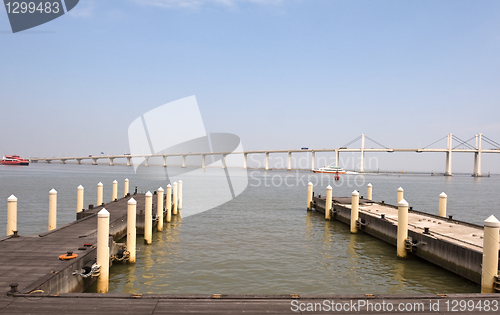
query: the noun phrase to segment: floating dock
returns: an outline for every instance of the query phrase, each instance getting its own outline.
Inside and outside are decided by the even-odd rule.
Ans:
[[[0,288],[7,288],[14,283],[18,284],[17,288],[20,293],[43,292],[49,294],[82,292],[96,280],[92,277],[84,278],[73,275],[73,272],[81,270],[84,266],[90,267],[96,261],[97,221],[97,213],[104,208],[110,213],[110,238],[109,242],[110,256],[114,255],[123,248],[120,244],[114,243],[126,236],[127,224],[127,202],[132,196],[137,202],[137,217],[142,219],[142,226],[144,224],[145,194],[135,194],[102,205],[98,207],[93,207],[77,214],[78,220],[60,227],[54,230],[37,235],[27,236],[21,235],[15,236],[11,235],[0,239]],[[79,256],[69,260],[60,260],[59,256],[67,253],[71,252]],[[156,215],[156,198],[153,198],[153,219]],[[137,223],[138,234],[140,234],[140,219]]]
[[[406,251],[426,260],[476,283],[481,283],[481,272],[484,230],[482,226],[438,216],[410,209],[408,213],[408,240],[406,244]],[[359,198],[359,218],[356,224],[360,231],[374,236],[392,245],[397,245],[398,221],[398,207],[381,202]],[[351,197],[333,197],[332,212],[332,218],[348,224],[351,222]],[[313,208],[321,213],[325,213],[326,196],[313,197]]]

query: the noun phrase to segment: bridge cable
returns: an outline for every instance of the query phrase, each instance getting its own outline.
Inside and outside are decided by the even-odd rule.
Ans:
[[[377,144],[382,147],[386,149],[390,149],[389,148],[381,144],[365,135],[365,139],[366,138]]]
[[[500,144],[493,140],[483,135],[482,134],[482,139],[483,139],[488,143],[492,145],[498,147],[496,148],[500,148]]]
[[[441,138],[438,140],[434,142],[429,145],[426,145],[428,146],[421,148],[424,149],[425,149],[444,139],[448,136],[447,135],[445,136],[442,138]]]
[[[467,143],[468,142],[473,139],[475,139],[475,136],[465,141],[464,141],[457,137],[453,135],[453,138],[459,141],[461,141],[461,143],[460,143],[453,148],[451,149],[456,149],[458,147],[463,144],[467,146],[472,149],[474,149],[476,148]]]
[[[360,136],[351,141],[344,145],[339,148],[345,148],[343,147],[348,148],[346,147],[353,143],[362,138],[361,134]]]

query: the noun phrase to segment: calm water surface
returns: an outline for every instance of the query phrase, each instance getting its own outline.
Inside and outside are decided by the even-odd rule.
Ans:
[[[330,177],[319,177],[308,172],[264,171],[250,170],[248,188],[233,200],[206,212],[185,218],[175,217],[171,224],[166,224],[163,232],[155,232],[152,246],[143,245],[142,238],[138,238],[137,261],[135,265],[116,264],[111,269],[110,293],[221,293],[225,294],[352,293],[447,293],[480,292],[480,286],[417,258],[396,259],[396,248],[366,234],[350,234],[348,226],[336,221],[326,222],[321,214],[304,211],[308,180],[314,181],[316,194],[324,194],[327,184],[334,185],[334,196],[349,196],[354,189],[359,189],[362,196],[366,193],[366,183],[371,182],[374,188],[373,198],[395,204],[397,187],[405,188],[405,199],[417,210],[437,214],[438,195],[443,191],[448,194],[448,213],[460,220],[480,224],[491,214],[499,215],[498,206],[487,201],[500,191],[500,177],[485,178],[428,176],[364,175],[344,177],[342,183],[332,182]],[[74,221],[76,209],[76,187],[81,184],[85,187],[85,205],[95,204],[97,182],[104,182],[105,200],[111,200],[111,182],[116,179],[122,192],[124,178],[130,178],[131,188],[138,185],[139,191],[154,190],[167,183],[137,178],[129,166],[85,165],[32,164],[28,167],[0,167],[0,203],[0,226],[6,226],[6,199],[13,193],[18,199],[18,227],[20,234],[31,235],[47,231],[48,193],[51,188],[58,190],[58,226]],[[195,208],[214,197],[193,180],[184,181],[184,209]]]

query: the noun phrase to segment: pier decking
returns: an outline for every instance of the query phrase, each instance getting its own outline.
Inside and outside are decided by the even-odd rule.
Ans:
[[[16,314],[47,315],[70,313],[77,315],[97,314],[108,315],[123,315],[202,314],[332,314],[473,314],[498,314],[498,294],[458,294],[394,295],[379,295],[367,294],[345,295],[225,295],[216,298],[212,295],[152,295],[110,294],[64,294],[53,296],[35,294],[21,296],[0,298],[0,314],[18,315]],[[468,303],[464,311],[460,311],[460,300]]]
[[[482,226],[438,216],[414,210],[409,210],[408,217],[408,235],[412,242],[407,244],[407,251],[415,255],[477,283],[481,283],[481,271],[484,230]],[[398,207],[366,199],[359,199],[359,229],[391,244],[396,245],[397,239]],[[333,218],[350,225],[351,207],[351,197],[333,197]],[[326,198],[322,197],[313,197],[313,208],[317,211],[324,213]],[[427,233],[424,228],[429,228]]]
[[[127,201],[132,197],[137,200],[137,212],[139,217],[145,206],[145,199],[144,194],[137,194],[129,197],[125,197],[120,199],[83,212],[79,214],[80,219],[51,231],[39,235],[29,236],[20,235],[19,237],[8,236],[0,239],[0,288],[8,289],[11,283],[18,283],[18,290],[22,293],[29,293],[35,290],[42,290],[46,293],[53,294],[64,292],[83,292],[96,278],[83,278],[73,275],[74,271],[81,270],[83,266],[91,266],[96,260],[97,220],[97,212],[104,208],[110,212],[110,255],[114,254],[121,248],[114,246],[112,241],[118,241],[126,235],[127,217]],[[57,257],[69,251],[75,253],[79,257],[69,260],[61,260]],[[153,198],[153,210],[156,210],[156,198]],[[84,244],[93,244],[85,248]]]

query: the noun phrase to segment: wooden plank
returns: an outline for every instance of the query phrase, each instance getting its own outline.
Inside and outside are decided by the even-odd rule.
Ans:
[[[87,243],[96,244],[96,238],[97,216],[94,215],[104,207],[110,212],[110,225],[119,224],[126,226],[127,203],[130,197],[124,197],[115,202],[111,202],[99,207],[86,211],[89,216],[82,219],[60,227],[55,230],[35,236],[21,236],[17,238],[0,238],[0,290],[8,291],[10,283],[18,283],[20,291],[31,289],[31,284],[38,283],[39,279],[49,277],[64,270],[76,261],[83,259],[80,263],[86,264],[91,260],[87,254],[93,251],[90,249],[85,251],[77,249]],[[72,251],[80,256],[70,261],[62,261],[57,258],[68,251]],[[143,194],[133,195],[138,203],[137,212],[144,210],[145,199]],[[155,210],[156,201],[153,197]]]
[[[13,314],[50,315],[59,313],[116,315],[141,314],[161,315],[168,314],[293,314],[301,313],[314,314],[334,313],[339,314],[387,314],[408,313],[431,314],[498,314],[498,305],[495,310],[493,301],[498,302],[498,294],[465,294],[435,295],[377,295],[373,297],[361,294],[353,295],[310,295],[306,298],[293,299],[280,296],[269,296],[265,297],[251,296],[243,296],[239,298],[228,296],[218,299],[205,298],[208,296],[196,296],[190,295],[185,298],[178,295],[174,298],[167,295],[144,295],[140,298],[134,298],[127,294],[63,294],[57,297],[45,296],[4,297],[0,298],[0,314]],[[466,301],[475,307],[480,304],[484,306],[486,301],[493,307],[488,311],[476,309],[463,312],[457,311],[453,301]],[[412,308],[412,311],[396,312],[399,306]],[[325,305],[337,307],[335,311],[325,309]],[[303,312],[293,312],[298,307],[302,308]],[[385,312],[381,307],[386,304]],[[393,308],[390,312],[389,303]],[[338,306],[344,306],[341,310]]]

